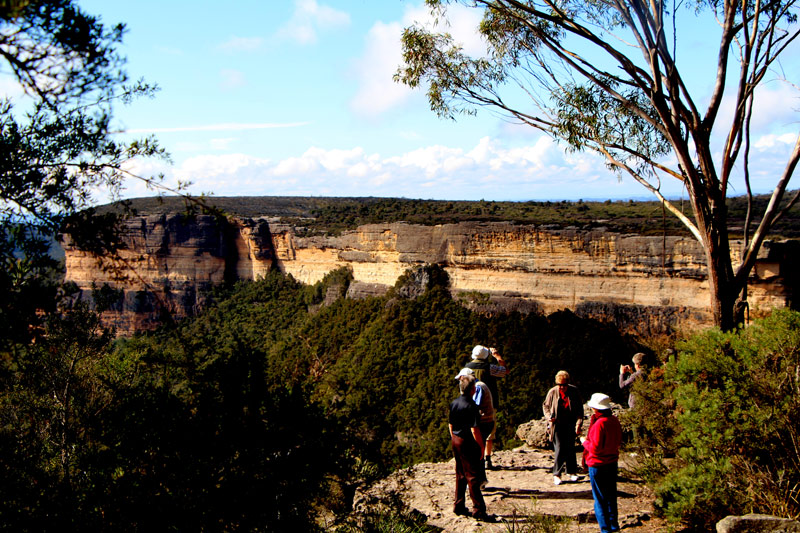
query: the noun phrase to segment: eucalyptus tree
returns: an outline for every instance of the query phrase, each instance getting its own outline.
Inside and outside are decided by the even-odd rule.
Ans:
[[[118,52],[125,30],[124,25],[106,26],[97,18],[84,12],[74,0],[11,0],[0,3],[0,76],[4,77],[6,93],[0,101],[0,290],[8,296],[0,307],[3,325],[2,338],[28,333],[30,328],[13,325],[32,318],[43,283],[57,266],[49,253],[49,242],[58,232],[68,228],[77,234],[96,241],[114,234],[91,221],[85,209],[92,206],[92,194],[101,188],[117,195],[128,173],[125,163],[136,157],[167,157],[153,138],[125,142],[118,139],[112,119],[115,105],[128,103],[133,97],[153,95],[155,87],[142,82],[130,82],[124,68],[126,59]],[[142,177],[150,184],[157,185],[160,177]]]
[[[447,119],[485,107],[544,132],[576,151],[590,150],[603,156],[609,168],[622,175],[629,175],[658,198],[671,213],[678,217],[705,249],[714,322],[723,329],[734,328],[746,304],[747,281],[764,240],[775,223],[799,198],[786,192],[800,155],[800,143],[795,142],[780,175],[776,175],[768,206],[758,214],[749,210],[741,250],[731,250],[726,201],[733,180],[741,179],[751,200],[751,121],[761,102],[758,90],[777,70],[798,35],[796,0],[698,0],[679,2],[628,0],[462,0],[464,5],[484,11],[478,30],[488,46],[486,55],[470,58],[448,33],[438,33],[419,24],[405,29],[403,36],[404,60],[395,78],[411,87],[426,86],[431,109]],[[693,211],[689,217],[665,196],[663,183],[676,179],[685,190]],[[686,38],[717,51],[712,64],[698,65],[697,53],[676,54]],[[718,29],[680,35],[680,19],[687,16],[718,24]],[[437,17],[446,20],[448,5],[458,0],[425,0]],[[698,90],[697,71],[709,75],[711,90]],[[724,113],[725,100],[732,100],[733,113]],[[787,122],[797,114],[787,109]]]

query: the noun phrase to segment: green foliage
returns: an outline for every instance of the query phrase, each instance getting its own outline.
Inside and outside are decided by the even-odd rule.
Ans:
[[[326,488],[326,476],[338,467],[341,440],[331,422],[299,383],[282,382],[280,374],[271,374],[265,353],[278,334],[299,318],[294,314],[305,309],[303,287],[289,278],[274,274],[258,284],[240,285],[199,320],[152,335],[119,341],[113,351],[108,344],[110,336],[99,328],[96,316],[80,306],[61,319],[51,319],[40,341],[2,361],[0,405],[0,469],[5,481],[0,487],[0,513],[5,530],[14,531],[63,529],[120,530],[314,530],[314,516],[309,506]]]
[[[749,327],[728,333],[712,330],[697,335],[679,345],[679,354],[667,363],[663,376],[652,372],[645,386],[637,390],[644,398],[643,410],[632,425],[643,432],[642,442],[647,443],[655,457],[669,460],[670,469],[647,466],[656,483],[658,508],[669,518],[697,528],[707,528],[726,515],[754,512],[793,517],[800,517],[800,455],[795,445],[800,437],[797,414],[800,404],[800,383],[797,378],[800,365],[800,314],[787,310],[780,310]],[[644,423],[648,416],[655,416],[656,423]]]
[[[488,317],[471,312],[450,296],[445,271],[431,266],[407,273],[388,297],[359,300],[340,299],[319,307],[306,295],[310,292],[319,297],[348,278],[348,271],[336,272],[315,287],[304,287],[274,272],[258,282],[240,284],[228,295],[214,296],[218,303],[197,319],[179,326],[180,335],[199,352],[220,353],[230,338],[264,354],[268,375],[284,384],[303,387],[323,406],[329,417],[346,430],[347,461],[379,465],[382,472],[416,462],[442,459],[450,455],[446,419],[447,406],[457,393],[452,377],[468,360],[472,346],[481,343],[497,346],[512,366],[511,374],[501,383],[502,406],[499,443],[511,439],[518,424],[539,416],[541,402],[557,370],[567,368],[587,395],[596,390],[615,391],[615,368],[635,350],[635,344],[609,327],[564,313],[548,317],[514,314]],[[401,297],[404,282],[414,285],[423,282],[418,297]]]
[[[37,343],[21,346],[0,361],[0,472],[4,481],[0,486],[0,514],[3,518],[1,528],[8,531],[47,530],[58,524],[67,524],[78,516],[74,513],[83,507],[81,498],[92,483],[84,474],[86,458],[98,449],[90,436],[99,415],[113,400],[113,389],[110,385],[106,355],[111,336],[100,327],[98,317],[82,306],[77,306],[61,315],[50,315]]]
[[[618,89],[613,79],[609,79],[598,85],[593,84],[579,85],[570,83],[559,87],[552,96],[558,110],[558,121],[556,125],[557,138],[563,140],[571,150],[578,151],[595,147],[598,143],[613,154],[615,160],[624,160],[629,150],[644,155],[643,160],[639,162],[638,172],[648,175],[647,164],[643,161],[651,161],[667,155],[671,152],[671,146],[658,127],[654,126],[657,122],[657,113],[646,96],[636,89],[627,91],[620,100],[610,94],[606,87],[613,87],[613,94],[617,94]],[[614,148],[626,146],[625,150]]]
[[[62,267],[51,255],[51,246],[59,231],[73,232],[76,241],[102,253],[112,252],[116,244],[115,215],[94,220],[90,209],[93,191],[103,188],[114,194],[118,192],[124,178],[130,175],[123,167],[131,158],[166,155],[152,138],[125,143],[115,140],[111,124],[113,107],[117,103],[128,103],[133,97],[153,95],[154,88],[142,82],[129,84],[123,68],[125,61],[118,51],[125,28],[121,25],[108,27],[82,10],[71,0],[21,0],[3,3],[0,9],[0,62],[24,92],[20,97],[0,99],[0,267],[0,289],[4,296],[0,309],[0,343],[5,351],[18,341],[24,343],[43,331],[43,317],[54,311],[59,296],[57,282],[63,276]],[[157,179],[145,178],[150,185],[157,183]]]
[[[502,405],[497,447],[510,440],[518,424],[540,415],[541,403],[557,369],[568,368],[583,391],[613,390],[613,370],[635,347],[611,328],[563,313],[547,317],[517,314],[485,316],[471,312],[450,296],[445,270],[430,265],[403,277],[411,285],[424,281],[412,298],[399,289],[387,297],[352,300],[341,297],[351,274],[346,270],[334,272],[316,286],[307,287],[275,271],[257,281],[219,288],[209,296],[211,304],[201,315],[148,334],[110,343],[110,334],[99,327],[97,316],[80,306],[50,321],[38,341],[2,358],[0,400],[0,512],[5,530],[91,529],[132,530],[314,530],[317,509],[347,513],[357,484],[376,479],[391,469],[420,461],[443,460],[451,455],[446,424],[448,403],[458,394],[453,376],[468,360],[473,344],[498,346],[512,369],[501,385]],[[393,513],[368,517],[364,530],[426,530],[417,519]]]
[[[127,101],[138,95],[152,95],[154,88],[142,83],[126,85],[127,77],[123,69],[124,58],[117,53],[124,31],[123,24],[108,29],[97,19],[85,13],[71,0],[20,2],[15,10],[4,9],[0,21],[0,37],[3,43],[2,59],[26,93],[26,98],[16,102],[6,98],[0,105],[0,178],[3,193],[0,208],[0,221],[32,224],[49,231],[58,230],[65,219],[91,204],[91,190],[99,186],[107,186],[112,192],[117,190],[123,177],[122,163],[134,157],[164,154],[152,139],[123,144],[112,139],[110,123],[113,102]]]

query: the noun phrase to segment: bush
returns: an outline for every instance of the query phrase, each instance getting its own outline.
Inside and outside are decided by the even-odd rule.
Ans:
[[[780,310],[749,327],[727,334],[715,329],[702,333],[678,345],[679,354],[667,363],[663,380],[652,375],[647,385],[652,398],[661,398],[661,413],[673,409],[667,400],[671,388],[675,403],[674,420],[679,430],[671,440],[668,434],[654,435],[650,444],[663,440],[656,448],[661,452],[676,452],[675,466],[656,483],[656,506],[671,520],[684,522],[693,527],[706,529],[726,515],[755,512],[795,518],[800,516],[800,427],[796,422],[800,407],[800,313],[787,310]],[[652,430],[641,419],[637,426],[647,432]]]

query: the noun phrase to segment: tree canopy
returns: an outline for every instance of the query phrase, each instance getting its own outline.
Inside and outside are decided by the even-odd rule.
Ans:
[[[738,322],[737,311],[746,301],[746,283],[764,239],[778,218],[798,199],[797,194],[787,202],[784,196],[800,155],[800,144],[795,143],[781,175],[776,176],[769,203],[759,214],[748,211],[741,250],[732,251],[728,233],[727,194],[738,172],[750,197],[751,121],[759,103],[758,90],[798,36],[796,1],[698,1],[682,3],[609,0],[586,1],[520,0],[470,0],[461,3],[484,11],[478,30],[488,46],[483,57],[468,57],[450,35],[419,26],[408,27],[403,34],[404,61],[395,78],[412,87],[426,86],[431,109],[443,117],[453,118],[459,113],[470,113],[485,106],[563,141],[569,150],[590,150],[602,155],[612,170],[630,176],[655,195],[705,247],[712,298],[711,305],[717,324],[728,330]],[[693,54],[677,55],[678,43],[683,43],[677,16],[687,14],[719,22],[719,32],[691,36],[718,50],[716,61],[703,71],[714,72],[711,93],[699,92],[691,81]],[[665,180],[677,180],[688,193],[693,215],[688,217],[662,193]],[[426,0],[437,16],[446,19],[448,0]],[[733,100],[731,119],[722,112],[726,97]],[[725,138],[719,147],[714,144],[715,135]]]
[[[26,335],[38,329],[29,327],[38,322],[36,310],[44,310],[55,305],[58,267],[49,247],[59,231],[71,231],[79,243],[92,243],[97,251],[113,249],[115,217],[94,218],[91,209],[94,195],[100,188],[116,196],[129,174],[125,163],[136,157],[167,156],[154,139],[125,142],[118,139],[112,122],[114,106],[138,96],[152,95],[156,88],[141,82],[130,83],[124,69],[125,58],[117,51],[125,30],[124,25],[107,27],[98,19],[84,12],[71,0],[18,0],[0,3],[0,73],[15,79],[17,89],[0,101],[0,265],[0,289],[7,296],[0,307],[3,340]],[[142,177],[155,186],[160,178]]]

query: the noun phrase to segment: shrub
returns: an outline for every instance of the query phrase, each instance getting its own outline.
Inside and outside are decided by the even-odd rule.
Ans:
[[[797,518],[800,514],[800,428],[796,421],[800,407],[800,313],[787,310],[780,310],[749,327],[727,334],[715,329],[700,334],[678,345],[679,353],[666,364],[664,380],[650,379],[648,387],[674,388],[675,422],[680,429],[675,435],[674,444],[677,455],[674,468],[658,481],[656,505],[670,520],[686,522],[693,527],[707,529],[724,515],[757,512]],[[672,444],[667,438],[660,448],[667,451]]]

